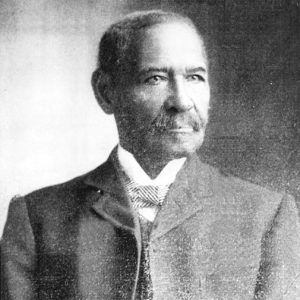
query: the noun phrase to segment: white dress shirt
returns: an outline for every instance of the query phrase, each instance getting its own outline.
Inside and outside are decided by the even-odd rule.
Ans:
[[[152,179],[149,177],[136,160],[134,156],[120,145],[118,145],[117,154],[120,166],[124,172],[125,172],[129,179],[139,185],[168,186],[174,182],[177,174],[185,162],[186,158],[175,159],[169,162],[162,170],[156,178]],[[149,221],[153,222],[155,218],[158,211],[158,207],[149,207],[145,208],[138,208],[138,213]]]

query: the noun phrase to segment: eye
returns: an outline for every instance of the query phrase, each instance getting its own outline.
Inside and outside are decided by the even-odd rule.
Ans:
[[[163,76],[158,75],[154,75],[150,77],[149,77],[144,80],[144,84],[145,83],[149,85],[157,85],[167,80],[167,78]]]
[[[186,77],[187,81],[194,82],[204,82],[205,80],[206,79],[202,76],[198,74],[193,74],[189,75]]]

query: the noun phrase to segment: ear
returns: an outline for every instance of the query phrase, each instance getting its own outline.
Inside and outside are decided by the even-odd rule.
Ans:
[[[113,114],[114,111],[113,102],[114,93],[112,89],[111,79],[109,75],[98,69],[93,72],[91,81],[95,97],[96,97],[98,103],[105,113],[109,114]]]

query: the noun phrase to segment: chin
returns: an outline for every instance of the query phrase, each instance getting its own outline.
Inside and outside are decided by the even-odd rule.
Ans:
[[[159,156],[169,160],[174,159],[176,159],[184,157],[188,157],[195,153],[201,146],[203,142],[203,138],[201,139],[196,140],[198,141],[187,141],[175,143],[169,143],[165,141],[158,146],[160,147],[155,147],[156,151]]]
[[[200,146],[199,144],[199,147],[186,147],[178,146],[170,148],[165,149],[165,151],[161,151],[170,159],[176,159],[184,157],[188,157],[195,153],[198,150]]]

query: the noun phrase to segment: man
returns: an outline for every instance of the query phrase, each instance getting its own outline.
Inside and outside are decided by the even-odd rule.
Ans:
[[[291,198],[221,174],[213,168],[201,162],[195,153],[202,143],[207,122],[210,96],[207,58],[203,40],[190,20],[178,14],[159,11],[132,14],[110,27],[101,39],[99,51],[99,65],[93,75],[92,82],[97,100],[106,113],[115,115],[120,141],[105,163],[91,172],[66,183],[40,190],[12,201],[1,244],[3,299],[233,299],[299,299],[300,260],[299,227],[295,205]]]

